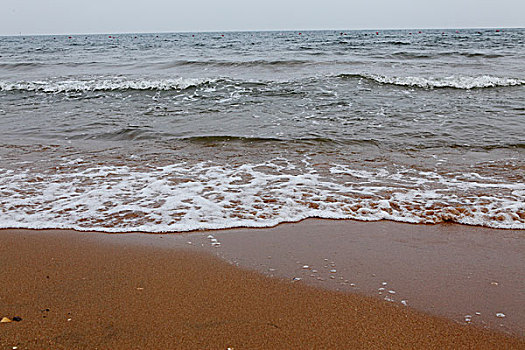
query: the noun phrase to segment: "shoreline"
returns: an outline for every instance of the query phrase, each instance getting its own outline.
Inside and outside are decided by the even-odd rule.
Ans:
[[[388,219],[368,220],[363,220],[352,218],[336,218],[311,216],[295,221],[283,221],[273,225],[267,226],[239,226],[215,228],[204,228],[176,231],[153,231],[129,230],[121,229],[113,230],[73,228],[56,227],[52,226],[39,228],[27,227],[0,227],[0,232],[13,230],[34,231],[57,231],[117,235],[131,235],[135,234],[146,235],[190,235],[204,233],[209,233],[235,231],[261,231],[277,229],[281,227],[286,226],[301,224],[305,222],[336,222],[351,223],[372,224],[389,223],[393,225],[403,225],[419,227],[432,227],[455,226],[483,230],[518,232],[522,232],[525,238],[525,228],[493,227],[475,224],[463,223],[451,221],[446,221],[434,223],[425,223],[405,221],[400,221]]]
[[[281,225],[268,229],[238,229],[172,234],[97,234],[66,230],[0,230],[2,265],[8,267],[1,272],[5,287],[0,294],[1,316],[21,316],[23,322],[0,325],[6,332],[0,344],[22,348],[38,348],[51,339],[56,347],[73,348],[87,346],[126,348],[129,326],[137,327],[148,342],[153,341],[151,331],[160,343],[140,343],[159,348],[163,342],[183,348],[211,344],[216,348],[257,346],[268,347],[272,344],[299,346],[323,345],[365,347],[388,343],[395,347],[433,347],[453,344],[465,347],[523,347],[523,308],[519,303],[523,293],[515,283],[523,277],[523,268],[515,265],[515,259],[522,257],[523,235],[518,231],[469,228],[458,225],[424,226],[386,222],[363,222],[308,219],[298,223]],[[244,315],[243,325],[232,321],[232,310],[223,308],[232,303],[251,305],[268,320],[268,310],[286,310],[278,319],[294,319],[286,329],[270,327],[285,338],[279,338],[282,343],[271,343],[277,335],[268,336],[268,328],[261,326],[259,314]],[[207,325],[197,332],[186,324],[172,319],[159,330],[152,326],[165,319],[168,311],[188,316],[201,307],[193,304],[204,303],[206,312],[198,315]],[[300,327],[315,319],[322,323],[334,317],[339,321],[350,316],[362,334],[354,344],[345,334],[348,323],[307,331]],[[198,284],[199,298],[179,305],[180,310],[174,312],[172,295],[182,283],[189,292]],[[457,308],[473,302],[471,325],[461,325],[443,304],[443,300]],[[489,306],[501,302],[515,307],[507,311],[504,319],[491,318],[505,326],[481,321],[491,313]],[[451,273],[442,265],[452,256],[442,256],[445,247],[455,259],[450,264],[474,258],[470,265]],[[169,343],[176,340],[165,332],[167,326],[171,332],[187,332],[189,343]],[[142,300],[142,304],[125,303],[158,283],[153,294]],[[437,286],[420,287],[427,282],[425,276],[439,286],[445,276],[448,283],[436,294],[429,293]],[[325,306],[336,301],[342,305],[368,306],[360,312],[349,315],[347,306]],[[67,312],[61,315],[55,311],[68,308],[84,316],[67,321]],[[390,295],[395,302],[378,301],[378,289],[386,282],[382,297]],[[493,266],[494,258],[510,246],[514,249],[501,256],[501,263]],[[222,343],[232,331],[239,345]],[[223,318],[216,308],[231,315],[226,323],[216,321]],[[442,259],[429,265],[422,256]],[[185,300],[191,297],[180,291],[174,294]],[[301,305],[296,311],[286,306],[291,303]],[[260,298],[271,288],[271,298]],[[246,280],[258,286],[248,290]],[[177,268],[178,279],[168,272]],[[482,310],[480,317],[474,314],[477,306]],[[408,303],[408,308],[399,303],[404,297]],[[136,265],[140,261],[146,264],[144,269]],[[414,275],[415,261],[420,274]],[[278,278],[266,279],[260,273]],[[52,277],[67,277],[63,282]],[[93,292],[102,298],[94,301]],[[460,250],[471,253],[461,257]],[[488,251],[484,256],[479,256],[480,250]],[[472,274],[459,278],[467,270]],[[331,307],[338,311],[326,314]],[[499,285],[485,284],[493,280]],[[203,280],[216,282],[209,285]],[[245,319],[253,317],[257,322]]]
[[[300,277],[304,283],[319,287],[377,297],[406,305],[427,313],[448,318],[461,323],[467,323],[466,318],[470,315],[468,323],[525,336],[525,308],[521,302],[525,296],[522,286],[525,272],[522,262],[525,258],[525,232],[521,230],[503,230],[454,224],[422,225],[392,222],[388,221],[370,222],[309,219],[302,222],[265,230],[234,230],[218,232],[212,235],[223,245],[208,249],[224,259],[243,267],[258,271],[266,275],[287,278]],[[500,313],[505,313],[505,318],[495,317]]]

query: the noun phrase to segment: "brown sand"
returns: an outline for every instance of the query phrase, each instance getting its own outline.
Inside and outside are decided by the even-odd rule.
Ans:
[[[186,240],[190,240],[195,244],[202,242],[207,250],[243,267],[283,278],[302,278],[301,282],[320,287],[389,299],[400,305],[403,300],[409,307],[464,323],[467,318],[473,324],[525,337],[525,230],[501,230],[453,224],[435,225],[418,225],[386,221],[372,222],[321,220],[310,219],[299,223],[282,225],[268,229],[247,229],[218,231],[212,234],[222,245],[212,248],[206,234],[188,236]],[[499,313],[504,313],[504,318],[495,317]],[[395,294],[388,293],[391,289]]]
[[[198,349],[309,348],[354,349],[358,348],[485,349],[525,349],[525,340],[421,314],[397,305],[366,297],[317,289],[288,281],[265,278],[257,273],[244,271],[205,254],[179,249],[162,249],[157,243],[160,236],[150,236],[152,244],[129,244],[133,239],[127,240],[122,237],[63,231],[1,230],[0,235],[0,316],[21,316],[23,321],[0,324],[0,347],[10,349],[77,348],[106,349],[155,348],[164,349],[183,348]]]

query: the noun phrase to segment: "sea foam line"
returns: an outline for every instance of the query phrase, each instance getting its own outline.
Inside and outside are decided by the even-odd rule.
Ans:
[[[0,91],[30,91],[50,93],[77,92],[108,91],[125,90],[181,90],[202,85],[208,83],[214,83],[216,79],[179,78],[169,79],[147,80],[133,80],[104,78],[106,79],[74,80],[76,79],[53,81],[24,81],[16,82],[0,81]]]
[[[525,229],[525,185],[493,182],[489,187],[498,187],[494,195],[487,195],[486,186],[474,181],[446,178],[437,174],[411,173],[391,173],[384,169],[375,171],[355,170],[343,165],[334,165],[331,170],[332,178],[319,175],[313,168],[297,170],[292,164],[280,165],[270,162],[225,167],[205,162],[191,165],[177,164],[141,171],[125,166],[107,166],[96,168],[77,169],[56,173],[34,173],[30,171],[0,170],[0,228],[66,228],[112,232],[170,232],[241,227],[271,227],[283,222],[293,222],[312,217],[335,219],[354,219],[366,221],[387,220],[415,223],[437,223],[445,221],[498,228]],[[481,185],[483,192],[475,192]],[[337,181],[336,177],[342,177],[342,181]]]
[[[118,77],[101,77],[103,78],[83,79],[49,80],[29,81],[0,81],[0,91],[20,91],[54,93],[135,90],[154,90],[158,91],[181,90],[194,87],[221,82],[236,84],[264,84],[276,83],[271,81],[237,81],[224,78],[186,78],[150,79],[129,79]],[[369,80],[377,83],[429,89],[440,88],[468,89],[520,86],[525,85],[525,80],[516,78],[498,77],[486,75],[480,76],[419,77],[413,76],[401,77],[372,74],[342,74],[335,76],[341,78],[352,78]],[[307,78],[307,81],[320,78]],[[295,84],[303,81],[294,81]],[[292,83],[285,81],[280,83]]]
[[[496,77],[487,75],[479,76],[458,76],[436,77],[417,77],[413,76],[403,77],[391,77],[371,74],[373,75],[363,75],[364,78],[372,80],[382,84],[389,84],[401,86],[416,87],[429,89],[436,88],[447,88],[466,89],[466,90],[480,88],[505,87],[514,86],[520,86],[525,84],[525,80],[514,78]]]

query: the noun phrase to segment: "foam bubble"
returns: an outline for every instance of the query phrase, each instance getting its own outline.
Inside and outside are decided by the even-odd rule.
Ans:
[[[149,80],[135,80],[119,78],[98,78],[100,79],[64,80],[23,81],[14,82],[0,81],[0,91],[33,91],[49,93],[78,92],[108,91],[123,90],[183,90],[191,87],[213,82],[217,80],[211,79],[182,78]]]
[[[394,172],[385,169],[365,170],[342,164],[331,164],[327,174],[322,174],[305,159],[306,167],[300,168],[281,159],[255,164],[228,165],[205,162],[191,164],[181,163],[155,167],[107,166],[90,167],[79,159],[65,160],[58,167],[46,171],[32,169],[29,165],[23,170],[0,170],[0,208],[2,228],[66,228],[115,232],[143,231],[150,232],[183,231],[240,227],[269,227],[284,222],[297,221],[311,217],[373,221],[383,219],[415,223],[438,223],[446,221],[499,228],[525,229],[525,183],[506,183],[496,179],[450,174],[446,175],[409,169],[398,169]]]
[[[459,76],[437,77],[417,77],[413,76],[403,77],[391,77],[379,75],[365,75],[366,78],[384,84],[389,84],[403,86],[417,87],[430,89],[435,88],[448,88],[465,89],[484,88],[497,87],[520,86],[525,84],[525,80],[513,78],[497,77],[487,75],[479,76]]]

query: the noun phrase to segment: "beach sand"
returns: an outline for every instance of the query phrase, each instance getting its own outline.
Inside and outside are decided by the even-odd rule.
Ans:
[[[309,219],[301,222],[282,225],[274,228],[253,230],[226,230],[213,233],[214,238],[222,245],[212,246],[206,235],[187,237],[196,245],[203,244],[206,249],[226,260],[267,275],[285,278],[302,278],[301,282],[319,287],[368,295],[401,303],[433,315],[443,316],[464,323],[470,318],[470,323],[518,335],[525,336],[525,252],[525,230],[498,230],[481,227],[452,224],[422,225],[386,221],[366,222],[347,220],[329,220]],[[496,317],[500,313],[505,314],[504,318]]]
[[[309,286],[304,281],[292,282],[289,276],[297,269],[296,262],[288,263],[284,256],[276,266],[283,269],[281,278],[268,278],[257,272],[248,270],[250,263],[262,264],[257,254],[266,255],[270,245],[277,255],[284,248],[289,250],[299,228],[311,226],[319,237],[320,224],[336,233],[341,222],[310,220],[299,224],[283,225],[267,230],[230,230],[179,235],[111,235],[60,230],[0,230],[0,317],[22,317],[21,322],[0,323],[0,344],[1,348],[36,349],[82,349],[179,348],[198,349],[309,348],[352,349],[360,348],[483,349],[525,349],[525,339],[421,313],[398,303],[387,302],[377,298]],[[303,239],[322,256],[332,243],[317,245],[311,231]],[[263,232],[281,235],[281,243],[271,239],[265,243]],[[249,232],[254,235],[237,240],[231,236],[235,233]],[[218,238],[222,245],[211,247],[209,234]],[[223,256],[230,264],[209,254],[209,250]],[[351,227],[366,223],[345,222]],[[432,252],[432,242],[423,242],[427,247]],[[504,266],[498,266],[503,276],[507,271]],[[241,262],[232,260],[232,255],[238,255]]]

